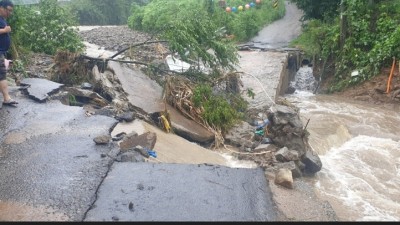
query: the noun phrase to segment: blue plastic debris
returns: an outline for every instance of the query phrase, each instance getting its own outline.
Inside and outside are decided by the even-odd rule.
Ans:
[[[157,155],[155,151],[147,150],[148,154],[154,158],[157,158]]]
[[[269,124],[270,124],[270,121],[267,119],[265,119],[261,125],[257,126],[256,130],[257,129],[263,128]]]

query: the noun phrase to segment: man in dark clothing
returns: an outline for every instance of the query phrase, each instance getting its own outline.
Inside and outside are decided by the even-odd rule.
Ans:
[[[6,19],[11,15],[13,10],[13,6],[14,6],[12,2],[8,0],[2,0],[0,3],[0,90],[3,96],[3,105],[15,105],[19,103],[13,100],[9,94],[8,89],[8,84],[6,78],[7,71],[5,59],[5,55],[9,49],[11,42],[10,34],[11,28],[7,23]]]

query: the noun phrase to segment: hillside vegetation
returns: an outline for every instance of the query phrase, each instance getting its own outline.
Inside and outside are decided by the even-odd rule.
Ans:
[[[394,58],[398,60],[400,57],[400,1],[395,0],[292,0],[300,8],[304,10],[305,14],[304,19],[305,21],[304,32],[297,40],[293,42],[293,45],[305,51],[308,56],[313,58],[315,66],[319,66],[320,69],[317,75],[323,79],[327,78],[324,74],[332,74],[329,92],[339,91],[352,86],[359,84],[380,74],[382,69],[391,66]],[[358,75],[352,74],[353,71],[358,71]]]

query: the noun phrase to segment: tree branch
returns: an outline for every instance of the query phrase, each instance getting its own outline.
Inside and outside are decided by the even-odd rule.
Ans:
[[[146,42],[137,43],[123,49],[119,51],[115,54],[110,57],[110,58],[114,58],[119,55],[126,51],[127,50],[133,47],[135,47],[147,44],[160,43],[167,43],[167,41],[144,41]]]
[[[109,58],[97,58],[85,55],[81,55],[82,58],[91,60],[96,61],[100,61],[106,63],[109,61],[113,61],[122,63],[133,64],[143,65],[148,67],[152,65],[149,64],[144,62],[136,61],[120,60]],[[166,70],[158,68],[157,69],[162,72],[163,72],[179,74],[183,74],[181,73],[176,71],[170,70]]]

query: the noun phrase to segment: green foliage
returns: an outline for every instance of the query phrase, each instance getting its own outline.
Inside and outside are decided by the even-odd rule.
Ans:
[[[218,9],[216,13],[213,16],[213,20],[220,26],[226,28],[228,34],[233,34],[236,41],[247,41],[254,37],[265,25],[270,23],[284,16],[285,14],[285,8],[284,1],[279,0],[277,8],[272,8],[273,1],[264,1],[261,5],[256,7],[249,10],[245,10],[241,12],[233,13],[227,13],[222,9]],[[233,6],[237,7],[240,5],[244,6],[249,1],[239,0],[234,1],[229,1],[229,6]]]
[[[131,8],[132,4],[143,5],[147,4],[150,1],[146,0],[112,0],[114,1],[106,0],[72,0],[68,6],[73,13],[77,15],[80,25],[122,25],[127,24],[128,17],[131,15]]]
[[[340,4],[341,0],[289,0],[292,2],[296,4],[296,6],[304,12],[303,20],[310,20],[312,19],[323,20],[325,19],[330,20],[334,18],[339,15],[338,11]]]
[[[343,1],[345,10],[344,9],[343,33],[345,40],[343,47],[339,46],[340,34],[340,18],[324,23],[320,21],[311,20],[306,27],[303,34],[292,44],[302,47],[310,54],[317,55],[325,59],[330,56],[335,59],[335,68],[334,81],[330,91],[338,91],[369,79],[378,74],[383,66],[390,65],[393,57],[400,58],[400,2],[395,0],[376,1],[352,0]],[[356,76],[351,76],[351,71],[358,70],[360,75]]]
[[[392,61],[392,57],[400,57],[400,22],[398,14],[400,13],[400,4],[396,0],[382,1],[376,4],[360,0],[354,0],[352,1],[346,1],[347,28],[346,33],[346,41],[341,52],[337,57],[335,80],[338,84],[331,89],[332,91],[339,90],[343,87],[347,87],[367,80],[378,74],[384,65]],[[351,77],[350,75],[352,70],[359,70],[360,76]]]
[[[73,52],[77,52],[82,50],[84,46],[76,30],[71,27],[75,24],[72,16],[66,11],[58,5],[57,0],[41,0],[38,5],[28,5],[16,6],[14,15],[10,20],[10,24],[13,29],[12,36],[12,40],[22,48],[30,50],[34,52],[40,52],[52,55],[56,53],[57,50],[67,50]]]
[[[238,62],[236,48],[233,43],[223,39],[217,33],[217,29],[218,29],[212,21],[208,19],[206,13],[199,13],[188,13],[185,19],[180,20],[176,20],[168,24],[165,28],[165,30],[161,36],[169,41],[169,49],[174,52],[178,53],[183,60],[187,61],[199,59],[206,65],[213,69],[220,67],[229,69],[233,69],[235,64]]]
[[[90,1],[86,0],[82,1],[75,0],[71,2],[71,5],[69,5],[70,9],[70,11],[74,13],[78,19],[79,23],[79,25],[103,25],[107,24],[107,18],[105,14],[100,9],[93,5]]]
[[[208,123],[222,129],[222,131],[226,131],[234,125],[239,120],[243,118],[243,113],[248,105],[246,103],[240,96],[234,95],[225,96],[225,97],[213,94],[211,86],[205,84],[201,84],[195,88],[192,101],[193,101],[196,107],[200,107],[204,108],[202,116]]]
[[[218,69],[218,67],[233,69],[234,65],[238,63],[236,48],[231,41],[222,39],[222,34],[218,32],[219,28],[210,18],[209,13],[204,7],[207,7],[202,2],[193,0],[183,1],[176,1],[154,0],[145,7],[133,7],[133,15],[129,20],[129,27],[136,29],[142,29],[147,32],[158,32],[159,36],[169,41],[169,49],[175,53],[178,53],[183,60],[188,61],[192,60],[196,62],[200,61],[213,69]],[[198,9],[204,9],[193,11],[193,8]]]
[[[279,0],[277,9],[272,8],[272,1],[265,1],[259,6],[241,12],[233,13],[226,13],[225,10],[218,5],[218,1],[202,0],[203,1],[195,0],[178,1],[162,0],[154,0],[144,7],[134,7],[131,15],[128,20],[128,26],[133,29],[142,30],[148,32],[155,32],[164,30],[168,23],[174,23],[185,19],[189,16],[195,14],[205,14],[210,21],[217,27],[224,27],[227,34],[233,34],[236,41],[246,41],[253,37],[267,24],[285,15],[284,0]],[[249,1],[241,0],[233,0],[228,2],[230,6],[244,6]]]
[[[310,57],[310,56],[319,55],[325,59],[333,52],[338,51],[339,31],[339,26],[335,23],[328,24],[323,22],[319,20],[314,19],[309,21],[303,26],[303,31],[298,38],[293,41],[290,45],[304,50],[305,54]]]
[[[68,94],[68,102],[70,106],[77,106],[78,104],[78,100],[77,102],[76,96],[72,95],[73,94]]]
[[[251,97],[253,100],[255,96],[255,94],[253,90],[253,89],[250,88],[246,90],[247,96]]]
[[[144,14],[144,10],[145,8],[137,4],[132,4],[131,10],[132,14],[128,17],[128,22],[127,20],[128,25],[131,29],[138,30],[144,30],[143,26],[142,26]]]
[[[24,25],[28,19],[28,16],[24,16],[29,14],[31,12],[24,7],[15,6],[13,15],[8,20],[9,23],[12,29],[11,35],[12,39],[12,40],[9,52],[11,54],[12,58],[14,61],[21,57],[22,55],[22,61],[27,61],[26,57],[25,56],[29,54],[27,53],[29,50],[26,46],[24,46],[19,37],[22,33],[23,32],[19,32]],[[25,62],[21,62],[22,65]]]
[[[166,25],[167,27],[169,23],[175,23],[176,21],[183,20],[189,15],[196,12],[201,14],[207,15],[206,10],[197,10],[203,7],[201,1],[195,0],[178,1],[178,0],[171,1],[165,0],[153,0],[147,5],[140,10],[142,16],[141,21],[141,26],[144,31],[149,32],[160,31],[164,30]],[[136,18],[140,15],[136,15],[138,8],[136,6],[132,13]],[[130,23],[127,24],[133,29],[132,19],[129,19]]]

